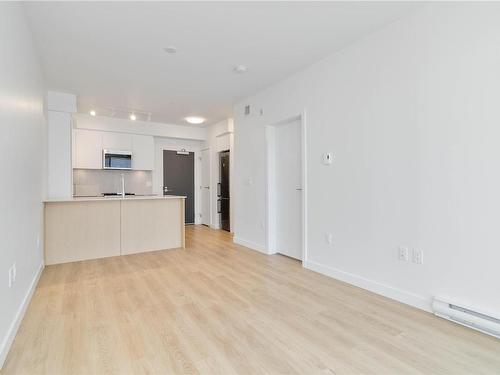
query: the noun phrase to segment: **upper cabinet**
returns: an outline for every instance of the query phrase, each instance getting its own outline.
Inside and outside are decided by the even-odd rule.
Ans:
[[[154,140],[152,136],[142,135],[133,135],[132,140],[132,149],[133,153],[132,160],[132,168],[135,170],[154,170]]]
[[[131,134],[125,133],[103,132],[102,135],[103,142],[102,143],[102,148],[107,150],[111,150],[128,151],[132,150],[132,140],[133,136]]]
[[[74,138],[73,161],[73,168],[92,169],[102,169],[102,133],[97,131],[78,129],[74,129],[73,134]]]
[[[125,133],[105,132],[93,130],[74,129],[73,134],[73,168],[88,169],[102,169],[102,159],[103,149],[119,151],[132,151],[132,169],[137,170],[154,170],[154,137],[145,135],[136,135]]]

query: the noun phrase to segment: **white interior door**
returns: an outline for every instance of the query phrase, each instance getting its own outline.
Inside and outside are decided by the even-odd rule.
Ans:
[[[299,118],[283,124],[275,126],[275,153],[274,157],[275,167],[275,205],[276,251],[282,254],[298,259],[302,260],[302,162],[301,139],[301,122]]]
[[[210,150],[208,149],[201,152],[201,185],[202,215],[202,224],[210,226],[210,219],[211,215],[210,204]]]

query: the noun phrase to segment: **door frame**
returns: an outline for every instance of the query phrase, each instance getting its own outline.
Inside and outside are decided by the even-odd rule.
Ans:
[[[231,167],[232,161],[232,153],[231,148],[227,149],[223,149],[217,152],[217,181],[215,185],[216,202],[216,206],[215,208],[217,216],[217,229],[222,229],[222,221],[220,215],[217,210],[219,197],[217,194],[218,190],[218,185],[221,181],[221,167],[220,158],[222,153],[229,152],[229,165],[230,163],[229,172],[229,189],[230,209],[229,213],[230,221],[229,219],[230,225],[230,229],[229,233],[233,233],[232,218],[232,211],[231,207],[232,203],[232,193],[231,189],[232,179],[231,171],[232,165]]]
[[[302,185],[302,205],[301,209],[302,225],[302,264],[304,265],[307,260],[307,159],[306,136],[307,123],[306,120],[306,112],[305,108],[301,113],[296,114],[274,123],[265,126],[266,140],[266,153],[267,175],[266,200],[266,246],[268,255],[277,253],[276,246],[276,193],[275,170],[275,127],[288,123],[292,121],[299,120],[301,125],[301,151],[302,173],[301,179]]]
[[[208,164],[209,186],[209,222],[208,227],[213,227],[213,202],[212,191],[213,187],[212,180],[212,153],[210,147],[205,147],[200,149],[199,153],[200,169],[200,177],[199,181],[200,191],[199,195],[200,205],[200,214],[204,213],[203,212],[203,188],[202,184],[203,168],[202,160],[204,151],[208,151]],[[203,224],[203,218],[200,218],[200,224]]]

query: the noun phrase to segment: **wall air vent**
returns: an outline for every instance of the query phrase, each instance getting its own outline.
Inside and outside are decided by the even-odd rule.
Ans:
[[[465,306],[447,301],[435,297],[432,304],[433,311],[435,315],[468,327],[477,330],[500,339],[500,318],[481,312],[475,310]]]

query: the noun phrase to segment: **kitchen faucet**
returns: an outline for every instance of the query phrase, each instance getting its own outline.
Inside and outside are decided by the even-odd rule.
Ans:
[[[125,197],[125,183],[124,174],[122,174],[124,173],[120,174],[121,178],[121,193],[122,197]]]

